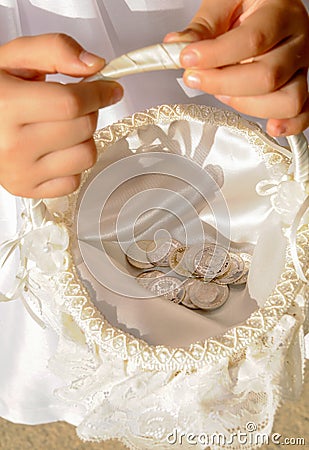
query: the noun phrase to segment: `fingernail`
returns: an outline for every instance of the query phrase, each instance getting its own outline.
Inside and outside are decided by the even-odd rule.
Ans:
[[[230,96],[217,95],[214,97],[220,101],[220,102],[225,103],[229,103],[231,98]]]
[[[167,34],[164,39],[164,42],[175,42],[179,41],[180,33],[178,32],[171,32]]]
[[[199,75],[195,72],[190,72],[186,75],[185,80],[186,78],[186,84],[191,88],[195,89],[199,89],[201,86],[201,79]]]
[[[164,42],[176,42],[181,41],[186,42],[184,41],[190,42],[194,42],[200,39],[200,37],[196,31],[192,30],[184,30],[184,31],[168,33],[164,39]]]
[[[92,67],[100,63],[102,63],[102,58],[99,57],[93,54],[86,51],[82,51],[79,56],[79,58],[86,66],[91,67]]]
[[[199,61],[199,56],[196,52],[191,50],[189,51],[184,50],[181,55],[181,63],[183,67],[193,67],[197,65]]]
[[[112,99],[113,103],[117,103],[118,102],[122,99],[123,95],[123,89],[120,87],[116,87],[113,92],[113,94]]]

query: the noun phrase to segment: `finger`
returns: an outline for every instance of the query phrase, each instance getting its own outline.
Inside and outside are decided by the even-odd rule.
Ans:
[[[190,69],[185,71],[184,76],[185,83],[191,88],[202,90],[210,94],[218,95],[241,96],[245,96],[262,95],[279,89],[291,79],[295,72],[303,66],[303,62],[299,55],[303,53],[305,49],[299,47],[299,39],[293,39],[284,44],[261,56],[251,63],[234,65],[215,69],[199,70]]]
[[[264,95],[252,97],[232,97],[216,96],[217,99],[242,113],[261,118],[265,118],[286,119],[295,117],[300,113],[307,98],[307,79],[306,75],[303,71],[298,73],[281,89],[272,93]]]
[[[113,81],[99,81],[62,85],[58,83],[47,82],[36,82],[13,79],[10,80],[10,89],[6,89],[7,84],[1,82],[2,88],[0,93],[3,110],[6,102],[8,114],[13,113],[12,120],[21,124],[27,124],[35,122],[49,122],[74,119],[96,111],[103,107],[111,105],[117,102],[122,98],[123,90],[119,84]],[[14,89],[15,95],[11,95],[12,89]]]
[[[51,153],[41,158],[35,165],[34,175],[37,186],[48,181],[61,177],[65,177],[79,174],[93,166],[96,162],[97,158],[97,150],[93,138],[87,141],[73,147]]]
[[[92,138],[92,136],[96,129],[98,113],[95,112],[72,120],[30,124],[25,126],[20,130],[22,143],[23,141],[25,148],[31,148],[32,152],[33,162],[46,155],[51,152],[65,149],[86,141]]]
[[[23,197],[38,198],[52,198],[64,196],[72,193],[77,190],[80,184],[81,179],[81,175],[79,174],[65,177],[61,177],[50,180],[43,183],[35,188],[29,192],[23,193]]]
[[[202,39],[201,35],[195,30],[188,28],[186,30],[177,32],[171,32],[166,35],[163,40],[164,43],[181,42],[194,42],[198,41]],[[207,36],[203,36],[204,40]]]
[[[207,2],[203,1],[201,7],[193,18],[190,24],[186,30],[178,32],[173,32],[166,35],[164,42],[176,42],[181,41],[188,42],[192,42],[204,39],[212,38],[228,30],[234,15],[237,10],[237,2],[234,0],[221,0],[219,3],[218,0],[208,0]]]
[[[102,69],[105,63],[104,59],[87,52],[72,38],[64,34],[45,34],[43,35],[17,38],[0,47],[0,68],[8,71],[16,69],[31,70],[35,70],[46,73],[61,73],[73,76],[86,76],[94,73]]]
[[[309,127],[309,92],[308,97],[303,107],[301,112],[295,117],[289,119],[285,119],[281,120],[273,119],[268,120],[267,125],[267,132],[271,135],[276,137],[283,136],[288,136],[292,135],[297,134],[305,130]]]
[[[203,68],[205,69],[210,68],[221,67],[238,63],[243,60],[265,53],[284,39],[290,36],[292,33],[289,17],[281,8],[275,7],[269,2],[267,2],[253,13],[239,26],[213,39],[205,40],[191,44],[182,51],[181,58],[181,63],[184,68],[192,67]]]

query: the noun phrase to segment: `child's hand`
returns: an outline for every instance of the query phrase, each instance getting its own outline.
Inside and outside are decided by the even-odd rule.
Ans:
[[[122,88],[118,83],[100,81],[64,85],[57,83],[44,81],[46,74],[61,73],[76,77],[85,77],[94,74],[104,66],[104,60],[86,52],[70,37],[58,33],[33,37],[19,38],[0,47],[0,184],[10,192],[18,196],[38,198],[61,196],[73,192],[79,185],[81,172],[91,167],[96,161],[96,149],[92,136],[96,126],[98,109],[116,103],[122,96]]]
[[[309,63],[309,26],[308,15],[305,8],[300,0],[204,0],[199,11],[185,31],[178,33],[171,33],[166,36],[165,42],[178,41],[190,41],[195,42],[183,51],[181,61],[185,70],[184,79],[187,85],[214,95],[221,101],[246,114],[269,119],[267,129],[274,136],[295,134],[305,129],[309,124],[309,108],[307,78],[307,70]]]

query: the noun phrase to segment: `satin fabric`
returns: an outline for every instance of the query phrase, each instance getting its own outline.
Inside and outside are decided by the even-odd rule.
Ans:
[[[76,221],[80,252],[75,261],[83,261],[77,266],[82,277],[95,293],[94,302],[112,324],[154,345],[183,346],[187,347],[193,342],[221,334],[229,328],[243,322],[258,306],[244,287],[231,289],[229,301],[221,308],[211,313],[195,312],[157,298],[143,298],[144,292],[138,287],[133,277],[139,272],[126,263],[124,252],[133,238],[133,223],[135,240],[152,238],[163,229],[174,238],[192,245],[201,243],[204,239],[212,242],[216,241],[216,229],[221,233],[216,242],[234,250],[252,253],[259,236],[259,231],[271,211],[270,199],[256,195],[255,186],[261,180],[270,176],[261,158],[244,137],[222,127],[179,121],[167,126],[150,126],[111,147],[103,156],[80,194],[81,203]],[[163,156],[161,167],[160,148],[161,144],[173,154],[187,156],[204,170],[204,174],[183,159],[169,159]],[[129,159],[122,166],[119,161],[125,161],[131,154],[142,154],[140,161],[135,157],[133,173],[140,162],[142,175],[128,179],[131,174]],[[109,194],[109,169],[116,160],[119,166],[113,173],[111,182],[115,187],[104,205],[104,193]],[[147,149],[154,150],[150,145],[156,141],[158,150],[146,160]],[[110,266],[105,264],[103,252],[107,253],[114,263]],[[129,273],[131,277],[123,277],[122,273]],[[207,170],[211,175],[210,181],[206,174]]]
[[[166,32],[184,28],[199,6],[200,1],[181,2],[180,0],[166,0],[162,2],[155,0],[136,1],[124,0],[89,1],[82,2],[46,0],[0,0],[0,45],[20,35],[33,35],[49,32],[64,32],[71,35],[90,51],[100,54],[108,60],[134,49],[161,41]],[[53,376],[47,366],[56,345],[56,336],[39,328],[25,310],[20,300],[13,303],[0,303],[0,356],[1,360],[0,383],[0,416],[12,421],[33,424],[63,419],[76,424],[78,420],[74,411],[64,409],[53,395],[53,390],[59,386],[60,380]],[[123,81],[126,92],[125,99],[118,105],[108,108],[100,113],[99,128],[127,115],[154,105],[166,103],[187,103],[189,98],[176,79],[181,77],[181,71],[169,72],[134,76]],[[0,242],[15,235],[21,207],[19,200],[0,188]],[[5,291],[16,271],[16,260],[10,260],[10,264],[0,275],[0,291]],[[218,103],[211,97],[204,94],[195,98],[196,103],[212,105]],[[134,317],[120,317],[121,321],[131,321],[130,326],[134,326]]]

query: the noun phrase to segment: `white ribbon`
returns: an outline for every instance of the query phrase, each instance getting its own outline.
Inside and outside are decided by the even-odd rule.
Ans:
[[[167,43],[157,44],[130,52],[115,59],[109,63],[99,72],[93,76],[86,78],[85,81],[92,81],[100,79],[118,79],[126,76],[143,72],[162,70],[181,69],[180,60],[181,51],[189,44],[182,42],[176,42],[174,43]]]
[[[45,328],[44,322],[35,314],[26,300],[24,296],[24,289],[30,290],[31,294],[37,299],[40,312],[42,309],[42,305],[40,299],[36,296],[31,288],[30,275],[30,271],[27,267],[27,262],[25,259],[20,265],[21,268],[19,273],[16,276],[16,281],[14,285],[9,292],[8,291],[5,295],[0,293],[0,302],[6,302],[14,300],[20,297],[27,311],[30,315],[41,328]],[[18,237],[14,239],[4,242],[0,247],[0,269],[4,267],[10,257],[21,245],[23,240],[30,232],[26,233],[20,233]]]
[[[309,282],[304,273],[297,251],[297,231],[302,221],[309,209],[309,196],[306,192],[306,185],[298,183],[288,176],[284,175],[279,181],[273,180],[264,180],[259,183],[256,188],[257,193],[262,196],[269,195],[271,196],[271,202],[274,209],[281,219],[279,226],[284,230],[289,242],[291,251],[291,255],[297,276],[304,282]],[[295,212],[295,206],[297,209],[297,202],[300,206]],[[288,195],[284,196],[285,192]]]
[[[42,311],[42,305],[39,297],[35,294],[33,286],[34,281],[31,276],[33,268],[28,266],[30,260],[45,274],[50,274],[63,269],[67,269],[69,262],[69,257],[66,251],[69,244],[69,237],[66,228],[51,221],[49,216],[49,212],[42,200],[30,200],[24,199],[26,210],[24,224],[17,236],[12,239],[7,241],[0,245],[0,269],[5,265],[16,250],[20,249],[20,270],[16,277],[16,282],[12,289],[6,294],[0,294],[0,301],[10,301],[21,297],[24,304],[31,317],[42,327],[46,327],[41,320],[33,311],[24,296],[24,291],[29,291],[33,298],[35,298],[38,304],[40,312]]]
[[[297,234],[297,230],[302,220],[305,215],[309,210],[309,195],[308,195],[299,209],[294,220],[292,225],[290,229],[290,233],[289,238],[292,258],[295,269],[299,277],[303,282],[308,283],[308,280],[305,275],[301,266],[297,251],[297,246],[296,242]]]

